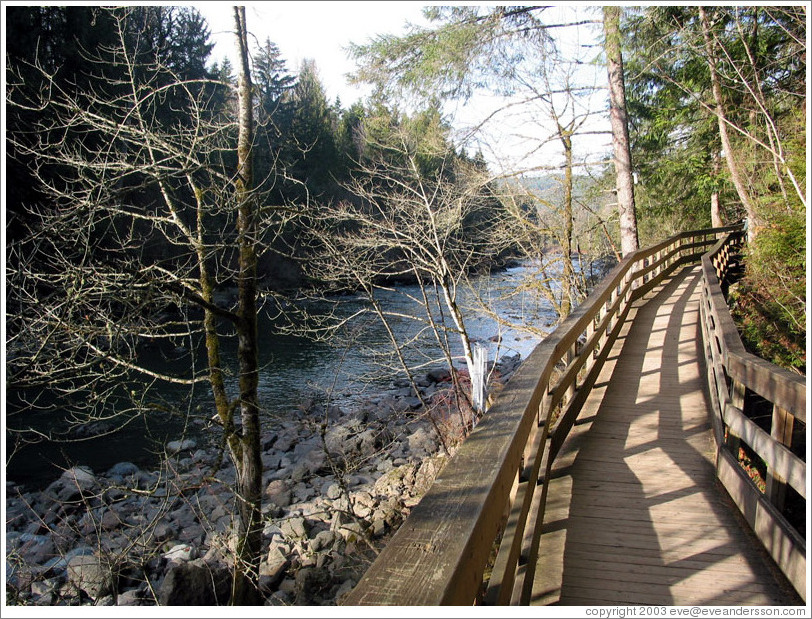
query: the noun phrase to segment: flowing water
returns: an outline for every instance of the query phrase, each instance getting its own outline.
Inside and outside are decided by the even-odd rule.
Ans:
[[[260,343],[262,371],[259,389],[260,403],[266,415],[283,420],[309,399],[326,397],[339,406],[352,406],[353,401],[388,388],[398,375],[398,368],[382,366],[381,353],[393,350],[387,331],[362,298],[357,296],[343,296],[302,306],[312,314],[324,314],[331,309],[338,317],[351,318],[338,341],[333,345],[291,335],[280,335],[267,313],[260,316]],[[47,441],[28,446],[10,459],[6,471],[8,479],[21,484],[44,486],[59,475],[59,467],[81,464],[102,472],[119,461],[130,461],[144,467],[158,462],[154,452],[162,442],[182,435],[200,433],[213,414],[210,396],[202,384],[190,393],[188,389],[166,389],[161,394],[172,407],[190,413],[186,415],[160,414],[151,419],[136,421],[112,435],[80,442],[55,444]],[[489,359],[519,354],[524,360],[539,341],[539,337],[518,329],[500,326],[501,320],[543,328],[555,322],[555,313],[531,292],[522,292],[520,285],[532,267],[517,266],[473,279],[471,286],[458,290],[458,299],[465,312],[465,325],[472,340],[487,348]],[[407,362],[423,371],[444,363],[433,333],[420,331],[427,325],[413,318],[425,318],[425,313],[416,300],[422,297],[418,286],[400,285],[379,293],[381,308],[388,313],[392,331],[400,342],[411,341],[405,349]],[[171,364],[188,367],[192,356],[185,350],[170,351]],[[464,368],[459,337],[451,333],[449,340],[456,364]],[[26,425],[38,426],[45,431],[53,420],[41,418],[24,420]],[[485,315],[477,306],[476,297],[488,299],[494,315]],[[234,342],[226,342],[224,353],[233,352]],[[198,416],[198,423],[189,425],[189,419]],[[15,417],[14,423],[18,428],[22,423]]]

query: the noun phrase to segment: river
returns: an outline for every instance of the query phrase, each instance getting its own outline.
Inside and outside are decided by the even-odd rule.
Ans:
[[[259,389],[260,403],[266,415],[282,420],[309,398],[330,395],[331,401],[340,406],[352,406],[353,401],[389,387],[398,376],[397,370],[380,366],[379,353],[392,349],[386,330],[374,314],[363,314],[352,319],[339,342],[332,345],[293,335],[280,335],[267,313],[261,313],[259,325],[262,372]],[[160,394],[173,407],[188,411],[191,415],[158,415],[152,419],[136,421],[112,435],[74,443],[54,443],[47,441],[27,446],[8,460],[6,479],[29,486],[44,486],[59,475],[61,467],[80,464],[102,472],[119,461],[130,461],[147,468],[158,462],[154,451],[162,442],[186,433],[193,436],[203,431],[205,423],[213,414],[210,396],[202,385],[190,394],[188,389],[166,389]],[[553,323],[556,317],[548,304],[530,292],[521,292],[520,285],[532,267],[517,266],[472,279],[471,285],[460,289],[458,295],[470,337],[487,348],[489,359],[518,354],[525,359],[541,338],[518,329],[500,326],[496,318],[482,314],[474,300],[477,296],[491,299],[492,310],[501,319],[517,324],[530,324],[542,328]],[[421,316],[423,312],[415,300],[421,296],[418,286],[400,285],[380,293],[381,308],[393,315],[390,324],[399,341],[414,340],[405,352],[410,364],[440,365],[442,356],[432,336],[420,335],[420,323],[407,317]],[[329,305],[340,317],[351,317],[368,307],[361,297],[347,295],[306,306],[311,313],[324,315]],[[179,350],[175,356],[174,363],[189,363],[188,351]],[[44,418],[25,421],[44,429],[52,422]],[[462,353],[458,338],[452,338],[452,350],[457,357]],[[195,415],[199,420],[190,426],[189,419]],[[233,348],[233,342],[227,342],[225,349]],[[10,450],[13,441],[6,440]]]

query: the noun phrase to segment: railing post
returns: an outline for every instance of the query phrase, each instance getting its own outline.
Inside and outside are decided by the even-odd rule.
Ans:
[[[565,354],[565,363],[568,368],[577,355],[576,347],[577,345],[577,341],[569,348],[568,348]],[[575,393],[577,380],[577,376],[570,386],[566,389],[564,401],[566,403],[570,402]]]
[[[774,404],[773,409],[771,431],[771,436],[779,442],[787,447],[791,447],[794,422],[794,417],[785,410]],[[783,510],[785,502],[787,485],[785,480],[780,476],[768,470],[768,478],[766,482],[766,494],[770,501],[779,511]]]

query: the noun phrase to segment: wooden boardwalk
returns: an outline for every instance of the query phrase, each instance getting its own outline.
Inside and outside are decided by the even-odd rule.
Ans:
[[[699,267],[684,269],[636,304],[571,434],[558,457],[550,486],[533,591],[533,604],[595,605],[638,604],[671,605],[764,605],[803,604],[774,567],[714,477],[714,445],[709,424],[699,320]]]

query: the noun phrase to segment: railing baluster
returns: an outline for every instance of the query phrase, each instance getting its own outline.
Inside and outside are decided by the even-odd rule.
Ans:
[[[792,447],[792,437],[794,426],[794,417],[785,410],[775,404],[773,408],[771,430],[771,436],[779,442],[787,447]],[[776,473],[772,471],[768,471],[768,476],[766,484],[766,494],[769,498],[772,504],[780,511],[784,509],[786,497],[787,487],[786,480]]]
[[[730,390],[730,401],[733,406],[745,413],[745,400],[746,388],[742,383],[734,379],[731,383]],[[739,455],[740,442],[740,438],[737,436],[728,428],[726,440],[727,445],[734,457],[738,459]]]
[[[568,367],[576,357],[576,342],[566,351],[564,358],[566,366]],[[566,390],[563,402],[561,403],[565,404],[569,402],[572,398],[575,392],[577,379],[575,379]]]

